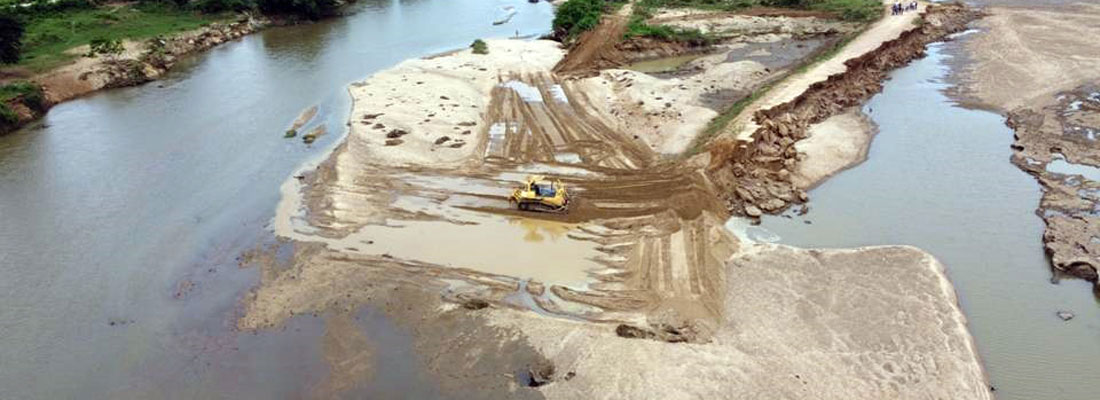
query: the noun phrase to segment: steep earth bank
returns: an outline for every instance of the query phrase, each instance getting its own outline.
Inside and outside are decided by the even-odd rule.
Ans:
[[[805,203],[809,198],[803,188],[814,185],[795,178],[800,162],[806,162],[806,153],[800,153],[796,144],[810,136],[812,126],[862,103],[881,90],[882,82],[890,71],[924,55],[926,44],[947,39],[948,35],[962,30],[980,14],[976,11],[960,4],[930,5],[921,16],[921,22],[913,24],[894,39],[885,41],[863,54],[843,62],[844,70],[820,81],[809,84],[807,89],[789,100],[775,105],[777,96],[782,99],[790,91],[789,86],[775,89],[780,94],[767,96],[759,102],[773,105],[766,107],[750,107],[745,110],[752,117],[734,119],[732,130],[710,146],[709,176],[718,185],[731,213],[755,217],[765,213],[781,212],[792,204]]]
[[[963,38],[966,52],[958,57],[956,79],[962,88],[957,94],[966,103],[993,109],[1006,115],[1008,125],[1015,130],[1012,162],[1021,169],[1034,176],[1044,190],[1037,212],[1046,224],[1043,240],[1057,279],[1065,275],[1077,277],[1094,283],[1094,292],[1100,296],[1097,273],[1100,261],[1100,176],[1094,168],[1100,167],[1100,149],[1096,145],[1100,127],[1100,46],[1095,39],[1100,33],[1100,5],[1082,3],[1058,5],[1033,4],[990,7],[988,16],[975,25],[978,31]]]

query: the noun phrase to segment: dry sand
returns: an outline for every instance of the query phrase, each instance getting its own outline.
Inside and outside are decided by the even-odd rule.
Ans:
[[[730,262],[726,277],[725,320],[709,343],[687,345],[618,337],[607,327],[541,317],[524,311],[492,310],[489,321],[503,328],[519,331],[555,365],[559,380],[539,389],[549,398],[657,398],[680,399],[715,398],[914,399],[987,399],[992,397],[956,297],[940,263],[922,251],[909,247],[884,247],[844,250],[804,250],[774,245],[752,245]]]
[[[809,137],[796,143],[795,147],[803,157],[796,165],[792,175],[792,184],[803,190],[808,190],[829,177],[865,161],[875,130],[873,123],[857,108],[853,108],[848,111],[831,117],[820,123],[809,126]]]
[[[1055,103],[1055,95],[1059,92],[1073,89],[1084,83],[1095,83],[1100,76],[1100,5],[1082,2],[1069,8],[1015,7],[992,7],[987,10],[990,14],[974,25],[980,31],[965,39],[966,62],[961,64],[956,77],[965,88],[963,94],[980,104],[1006,112],[1022,107],[1037,109]]]

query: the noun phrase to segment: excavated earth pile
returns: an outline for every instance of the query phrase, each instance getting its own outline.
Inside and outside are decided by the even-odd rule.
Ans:
[[[814,84],[805,92],[793,100],[768,109],[757,111],[752,117],[759,126],[751,135],[751,140],[720,139],[709,147],[711,159],[708,169],[710,178],[719,186],[729,211],[735,214],[757,217],[764,213],[778,213],[792,205],[806,202],[809,196],[792,182],[792,172],[801,158],[794,144],[807,138],[810,126],[861,104],[882,89],[882,82],[890,71],[922,56],[928,43],[944,40],[949,34],[963,30],[968,24],[979,16],[979,12],[960,4],[932,5],[923,13],[921,26],[903,33],[898,38],[884,43],[874,50],[859,57],[846,62],[846,72],[830,76],[826,81]]]

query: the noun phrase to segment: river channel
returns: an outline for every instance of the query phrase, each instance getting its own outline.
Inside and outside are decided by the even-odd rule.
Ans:
[[[238,335],[233,328],[237,301],[259,278],[256,270],[237,267],[241,252],[273,240],[269,225],[284,181],[305,161],[319,156],[342,138],[351,105],[346,85],[401,61],[466,46],[478,37],[536,36],[548,32],[553,14],[550,4],[511,0],[362,0],[345,17],[300,26],[270,29],[188,59],[165,79],[139,87],[110,91],[58,105],[41,122],[0,138],[0,365],[0,385],[5,399],[44,398],[298,398],[314,393],[327,371],[321,356],[322,318],[297,318],[281,331]],[[419,376],[406,334],[367,309],[356,316],[382,353],[375,357],[388,363],[364,395],[434,397],[438,394]],[[318,105],[319,116],[304,130],[323,124],[329,132],[311,145],[282,135],[301,110]],[[506,5],[518,11],[506,24],[492,25]]]
[[[749,228],[749,235],[794,246],[834,248],[896,244],[913,245],[931,253],[944,263],[957,291],[998,399],[1094,399],[1097,387],[1095,376],[1100,358],[1100,310],[1089,283],[1068,278],[1055,284],[1041,242],[1044,222],[1034,213],[1040,199],[1039,183],[1009,162],[1013,134],[999,114],[959,107],[942,92],[947,88],[949,42],[929,45],[928,56],[892,73],[883,91],[862,108],[879,127],[865,163],[829,179],[811,193],[810,212],[800,217],[795,212],[764,218],[760,228]],[[1065,310],[1076,314],[1073,320],[1063,322],[1055,313]]]

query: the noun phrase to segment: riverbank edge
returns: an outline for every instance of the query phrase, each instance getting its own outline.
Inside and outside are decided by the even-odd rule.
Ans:
[[[924,56],[927,44],[949,40],[949,35],[963,30],[973,21],[985,14],[980,11],[960,3],[930,5],[921,15],[918,23],[895,39],[884,42],[872,51],[844,62],[847,68],[844,72],[829,76],[825,81],[815,83],[792,100],[766,109],[757,110],[752,117],[759,127],[753,131],[748,141],[731,138],[720,138],[709,144],[710,164],[707,175],[717,184],[731,214],[756,218],[765,213],[778,214],[793,205],[806,203],[809,199],[808,194],[794,183],[792,171],[805,159],[794,145],[809,137],[810,128],[850,108],[859,106],[881,91],[884,82],[890,72]]]
[[[85,63],[77,62],[57,67],[27,79],[39,88],[43,96],[39,107],[29,107],[24,96],[16,96],[4,102],[14,113],[16,119],[10,123],[0,122],[0,135],[8,134],[44,117],[53,106],[105,90],[137,86],[160,79],[176,65],[181,58],[210,50],[216,47],[274,27],[284,27],[317,22],[293,17],[253,15],[249,13],[240,13],[234,22],[213,23],[198,29],[178,33],[161,40],[154,47],[149,46],[155,38],[142,41],[127,41],[123,44],[127,49],[121,56],[111,57],[100,56]],[[321,20],[345,17],[348,12],[341,12]]]

